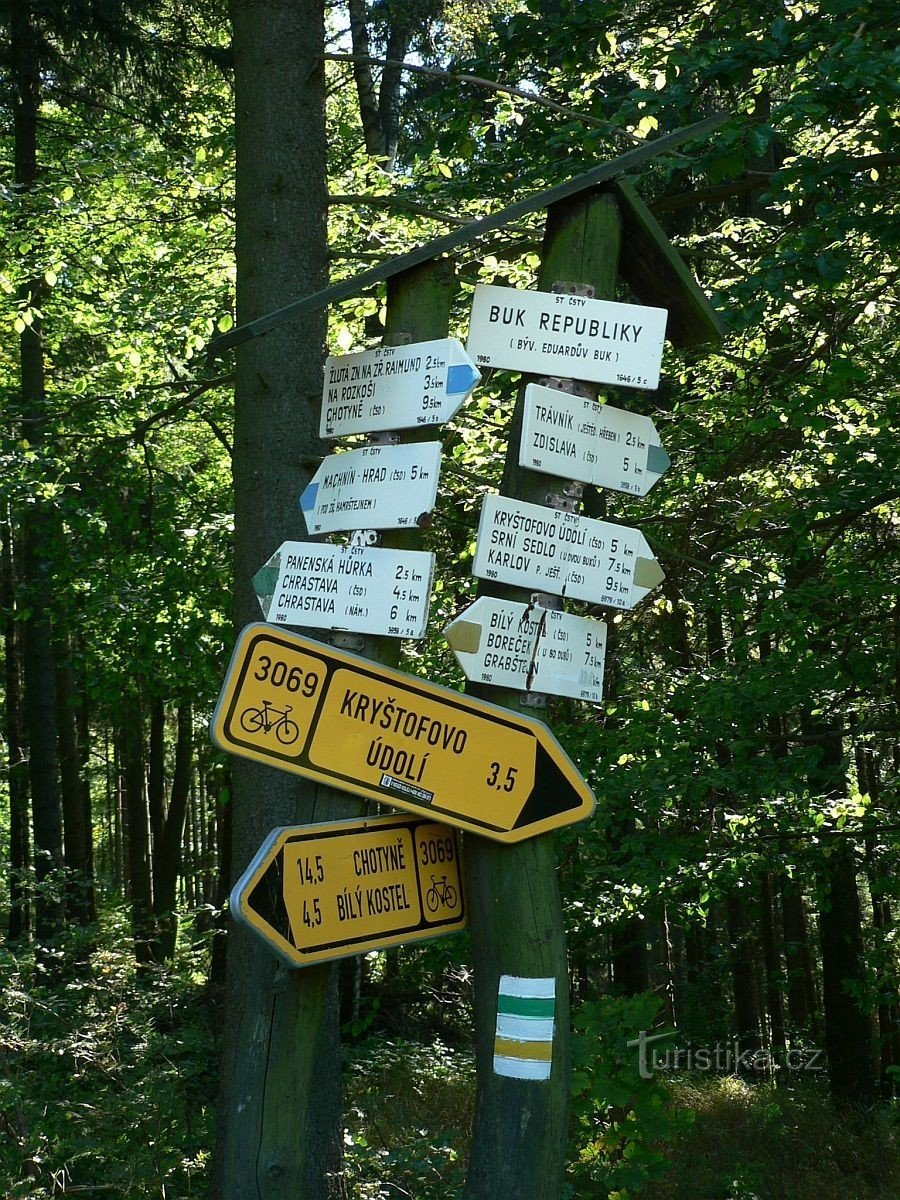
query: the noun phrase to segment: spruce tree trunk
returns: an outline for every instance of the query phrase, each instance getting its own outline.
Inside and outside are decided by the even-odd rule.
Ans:
[[[184,700],[178,707],[175,761],[171,792],[163,825],[153,859],[153,908],[155,919],[155,934],[151,950],[156,961],[170,960],[174,954],[178,926],[177,889],[181,869],[184,826],[191,786],[193,742],[193,710],[189,701]]]
[[[869,1104],[875,1097],[872,1063],[872,1030],[866,1002],[867,988],[855,849],[845,838],[833,838],[821,860],[819,925],[822,966],[825,1041],[828,1056],[831,1091],[835,1099]],[[817,749],[819,758],[809,771],[810,790],[815,795],[835,798],[847,794],[841,731],[827,720],[809,717],[802,722],[803,733],[809,744]]]
[[[255,936],[231,924],[228,932],[226,1002],[217,1143],[212,1195],[220,1200],[265,1200],[289,1196],[297,1200],[321,1200],[339,1194],[341,1141],[340,1080],[336,995],[329,965],[287,971]],[[235,72],[237,321],[241,325],[322,288],[327,281],[326,209],[327,203],[324,103],[324,12],[322,0],[231,0]],[[241,346],[237,354],[234,451],[235,525],[235,617],[238,628],[261,617],[250,580],[283,540],[306,537],[297,503],[321,451],[317,434],[327,313],[317,312]],[[274,827],[326,819],[343,812],[330,792],[271,768],[237,759],[233,763],[233,883]],[[308,1101],[315,1080],[315,1103]]]
[[[30,615],[23,625],[24,714],[29,753],[35,871],[35,934],[40,944],[52,943],[64,927],[62,817],[57,764],[54,665],[50,600],[53,594],[50,548],[56,526],[50,501],[36,497],[23,516],[23,576]],[[40,98],[40,69],[36,36],[29,7],[25,2],[11,6],[10,35],[15,87],[14,116],[14,175],[17,192],[31,191],[37,182],[37,127]],[[38,314],[42,300],[43,281],[37,277],[24,284],[19,297],[31,307],[32,318],[20,335],[21,418],[31,447],[39,447],[45,435],[46,411],[42,318]]]
[[[124,795],[123,814],[127,814],[126,829],[126,859],[130,884],[131,923],[136,961],[142,965],[151,959],[152,909],[149,820],[145,783],[145,767],[142,708],[139,695],[136,691],[125,697],[123,703],[123,722],[121,734],[123,791]]]
[[[16,941],[28,935],[31,925],[28,879],[30,860],[30,835],[28,801],[28,767],[22,720],[20,667],[21,647],[19,624],[15,619],[14,591],[15,587],[13,533],[8,510],[0,527],[2,542],[0,562],[0,606],[6,614],[4,624],[4,711],[7,783],[9,799],[10,840],[9,855],[9,913],[7,933],[9,941]]]
[[[57,662],[56,671],[60,772],[63,811],[66,877],[66,911],[69,919],[82,926],[90,925],[96,918],[95,892],[93,872],[92,821],[89,792],[83,778],[83,756],[79,744],[79,708],[85,703],[79,696],[74,677],[70,642],[66,639],[57,642],[56,656]]]

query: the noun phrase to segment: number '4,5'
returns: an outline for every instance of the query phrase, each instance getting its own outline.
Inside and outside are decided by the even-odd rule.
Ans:
[[[486,781],[488,785],[507,792],[511,792],[515,785],[518,768],[512,767],[508,767],[506,770],[505,778],[501,778],[502,766],[497,762],[490,763],[490,770]]]

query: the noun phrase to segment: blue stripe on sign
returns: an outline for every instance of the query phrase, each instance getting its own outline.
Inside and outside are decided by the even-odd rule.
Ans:
[[[317,482],[310,482],[299,498],[299,505],[302,512],[307,512],[314,509],[319,485]]]
[[[473,367],[466,363],[449,366],[447,373],[446,390],[447,395],[455,395],[466,393],[477,378],[477,374]]]

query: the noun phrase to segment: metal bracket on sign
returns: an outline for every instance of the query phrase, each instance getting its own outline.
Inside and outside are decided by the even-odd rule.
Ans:
[[[522,706],[537,709],[546,709],[548,704],[548,699],[546,694],[534,692],[529,692],[525,693],[520,693],[519,701]]]
[[[354,547],[360,546],[365,547],[374,547],[380,545],[380,531],[372,529],[362,529],[351,532],[349,542],[349,546]]]
[[[595,294],[595,289],[593,285],[577,283],[569,281],[555,281],[552,285],[550,291],[555,294],[565,294],[581,296],[588,298],[594,298]]]
[[[380,431],[368,434],[368,445],[373,446],[391,446],[398,445],[400,441],[400,433],[391,431]]]
[[[545,504],[555,510],[572,513],[576,513],[583,497],[583,486],[580,482],[572,481],[564,485],[561,493],[547,493],[545,497]]]
[[[533,592],[530,598],[530,605],[533,607],[539,607],[545,609],[558,611],[563,609],[563,600],[561,596],[553,594],[541,592]]]
[[[360,652],[364,651],[365,645],[365,639],[362,635],[354,633],[338,631],[332,631],[331,640],[333,645],[337,648]]]
[[[538,385],[563,392],[580,398],[595,399],[597,389],[586,382],[567,378],[542,376],[535,379]]]
[[[412,344],[412,334],[407,331],[401,331],[394,334],[391,342],[384,344],[390,346],[406,346]]]

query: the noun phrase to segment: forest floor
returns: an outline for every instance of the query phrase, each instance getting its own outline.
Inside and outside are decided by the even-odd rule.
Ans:
[[[177,969],[135,975],[124,928],[85,955],[90,968],[55,979],[36,970],[31,957],[0,948],[0,1194],[8,1200],[41,1200],[56,1196],[181,1198],[206,1196],[214,1133],[217,1061],[214,1014],[206,1000],[207,945],[182,952]],[[820,1078],[791,1088],[686,1072],[666,1081],[671,1108],[691,1116],[675,1123],[660,1149],[664,1160],[642,1188],[617,1192],[607,1184],[602,1161],[589,1179],[573,1175],[565,1190],[566,1199],[723,1200],[895,1200],[900,1194],[900,1109],[890,1104],[840,1114],[830,1103]],[[348,1043],[345,1071],[345,1148],[348,1191],[353,1200],[450,1200],[461,1195],[474,1093],[473,1056],[432,1036],[425,1042],[374,1034],[374,1025],[360,1040]]]

